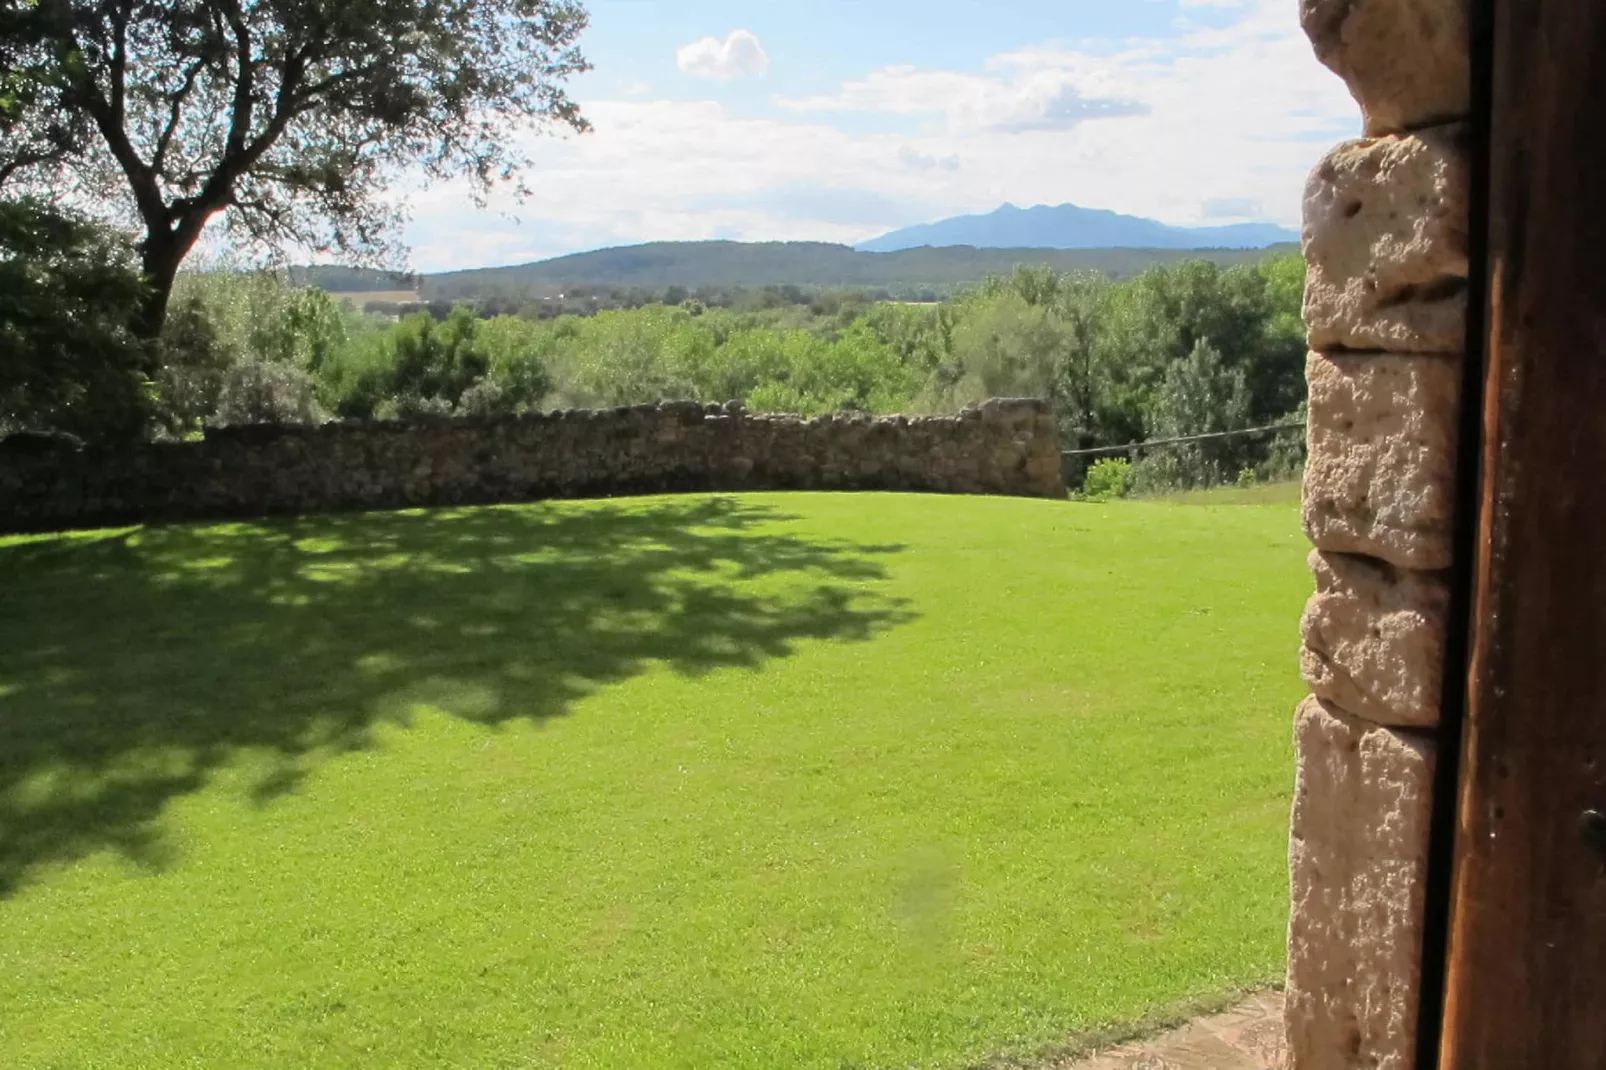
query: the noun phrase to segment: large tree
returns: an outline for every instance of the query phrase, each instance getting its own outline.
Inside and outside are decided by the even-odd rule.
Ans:
[[[0,0],[0,188],[71,190],[129,214],[144,229],[138,251],[150,292],[133,328],[147,339],[160,331],[175,273],[210,221],[220,215],[240,240],[267,248],[309,247],[375,262],[392,250],[399,209],[385,190],[410,167],[435,180],[466,175],[477,198],[499,182],[518,183],[528,160],[518,145],[530,130],[588,128],[562,83],[588,66],[574,45],[588,18],[577,0]]]

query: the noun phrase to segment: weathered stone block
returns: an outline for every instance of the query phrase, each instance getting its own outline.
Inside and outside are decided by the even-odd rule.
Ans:
[[[1430,727],[1439,723],[1443,646],[1448,590],[1443,573],[1399,569],[1371,558],[1313,551],[1309,560],[1317,581],[1317,594],[1309,601],[1302,623],[1301,668],[1313,693],[1350,713],[1383,725],[1402,727]]]
[[[1468,265],[1468,169],[1464,127],[1454,126],[1410,136],[1345,142],[1332,151],[1311,174],[1305,193],[1303,242],[1308,269],[1304,311],[1310,347],[1322,351],[1338,348],[1408,352],[1460,352],[1464,346]]]
[[[1290,843],[1291,911],[1286,1009],[1290,1070],[1408,1070],[1413,1065],[1425,872],[1434,767],[1433,745],[1425,739],[1352,718],[1313,698],[1302,705],[1296,719],[1297,774]]]
[[[1362,110],[1367,134],[1395,133],[1463,118],[1470,113],[1471,78],[1468,0],[1300,0],[1301,22],[1321,62],[1343,78]]]
[[[1459,359],[1442,355],[1309,355],[1306,365],[1310,391],[1303,515],[1305,531],[1316,547],[1329,552],[1366,554],[1403,568],[1439,570],[1451,564],[1451,518],[1459,396]]]

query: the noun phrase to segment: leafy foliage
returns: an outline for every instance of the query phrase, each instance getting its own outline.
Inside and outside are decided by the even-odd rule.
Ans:
[[[119,235],[75,213],[31,200],[0,200],[0,431],[63,431],[92,439],[138,434],[144,428],[149,355],[131,337],[126,325],[144,293],[130,250]]]
[[[160,343],[161,367],[156,376],[157,391],[156,416],[160,429],[176,438],[196,432],[207,422],[248,423],[247,414],[258,411],[273,422],[276,413],[294,422],[307,422],[314,414],[291,381],[310,383],[318,371],[361,325],[352,323],[340,305],[322,291],[290,288],[275,274],[214,270],[181,275],[175,285],[173,307],[164,324]],[[253,369],[234,381],[228,415],[218,408],[232,370],[243,367]],[[282,397],[281,402],[257,404],[243,399],[264,389]],[[275,368],[294,369],[296,376],[276,374]]]
[[[266,362],[250,361],[229,369],[223,378],[213,423],[224,426],[235,424],[315,424],[321,422],[322,414],[317,402],[315,385],[307,374],[296,367]]]
[[[1203,336],[1197,340],[1187,358],[1167,366],[1150,418],[1151,437],[1164,439],[1225,432],[1248,426],[1252,406],[1244,367],[1227,365],[1221,353]],[[1153,451],[1138,464],[1134,484],[1141,489],[1188,489],[1227,482],[1240,467],[1247,445],[1231,440],[1177,443]]]
[[[1287,326],[1297,322],[1302,267],[1297,259],[1273,259],[1262,264],[1224,269],[1206,261],[1152,269],[1128,281],[1033,267],[998,277],[939,305],[872,303],[850,294],[816,295],[803,303],[741,309],[710,308],[697,299],[580,316],[479,315],[467,305],[391,318],[366,314],[322,291],[290,285],[282,274],[211,271],[180,277],[156,378],[161,425],[171,434],[191,434],[209,422],[315,418],[304,388],[309,385],[323,414],[357,418],[511,414],[538,408],[615,406],[681,399],[709,402],[744,401],[750,409],[817,414],[836,411],[947,412],[991,396],[1035,396],[1051,402],[1068,450],[1102,447],[1287,421],[1303,399],[1303,351]],[[1250,468],[1266,478],[1291,475],[1302,461],[1294,435],[1155,448],[1130,472],[1129,489],[1151,490],[1214,485]],[[220,408],[232,368],[247,366],[230,395],[264,399]]]
[[[386,253],[398,215],[382,194],[397,168],[415,165],[436,180],[464,175],[480,195],[499,181],[515,180],[529,162],[516,147],[531,127],[585,130],[587,124],[560,86],[588,66],[574,45],[588,18],[575,0],[201,0],[179,5],[133,0],[36,0],[0,6],[0,134],[0,181],[46,184],[68,175],[86,191],[108,197],[139,219],[146,230],[139,250],[152,297],[136,327],[151,338],[159,331],[175,272],[210,220],[221,213],[239,240],[271,248],[292,244],[373,259]]]
[[[1104,500],[1127,497],[1131,489],[1132,466],[1130,461],[1117,458],[1105,458],[1097,461],[1089,468],[1082,489],[1083,496],[1091,500]]]
[[[468,388],[489,370],[489,359],[476,345],[476,319],[467,308],[458,308],[439,326],[429,315],[415,314],[402,321],[392,335],[395,357],[390,387],[398,395],[440,400],[453,407]]]

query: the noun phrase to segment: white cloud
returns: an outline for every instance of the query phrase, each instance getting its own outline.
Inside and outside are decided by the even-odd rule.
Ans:
[[[472,216],[464,190],[444,186],[413,200],[415,265],[425,270],[525,260],[609,244],[722,237],[756,240],[800,239],[855,242],[907,223],[916,207],[929,219],[995,209],[999,204],[1076,203],[1189,224],[1253,215],[1296,226],[1304,178],[1330,144],[1359,132],[1358,111],[1341,82],[1316,62],[1289,0],[1247,0],[1240,18],[1228,28],[1195,30],[1175,39],[1128,42],[1115,51],[1040,47],[994,57],[980,73],[884,67],[820,97],[785,102],[771,117],[739,115],[715,102],[616,98],[585,103],[596,133],[566,140],[531,138],[533,200],[513,210],[524,223],[515,228],[496,215]],[[1098,114],[1093,102],[1126,102],[1125,114]]]
[[[921,152],[908,145],[898,147],[897,154],[898,161],[907,167],[918,170],[929,170],[939,168],[950,171],[958,170],[962,166],[960,157],[955,153],[941,158]]]
[[[1020,56],[995,57],[990,65],[1025,67],[1012,76],[980,75],[950,71],[923,71],[911,66],[891,66],[872,73],[863,79],[845,84],[837,94],[799,98],[776,97],[775,104],[793,112],[877,112],[904,116],[941,115],[949,129],[956,132],[995,130],[1068,130],[1088,120],[1146,114],[1148,106],[1130,93],[1134,86],[1121,86],[1100,72],[1061,66],[1027,66]]]
[[[882,139],[859,140],[826,124],[736,117],[715,101],[615,101],[587,104],[595,133],[562,141],[533,137],[526,147],[536,164],[529,183],[535,193],[520,206],[499,198],[495,206],[525,222],[515,227],[494,212],[470,213],[467,190],[459,184],[441,185],[411,198],[413,265],[424,271],[538,259],[580,249],[653,240],[693,240],[722,237],[756,240],[806,239],[849,243],[913,221],[906,204],[917,200],[927,212],[938,212],[951,194],[931,174],[912,172],[897,160],[897,145]],[[804,189],[840,191],[809,200],[796,192]],[[856,202],[853,213],[841,212],[845,201]]]
[[[1015,132],[1068,130],[1088,120],[1135,117],[1148,114],[1150,109],[1143,102],[1117,97],[1085,97],[1073,84],[1062,84],[1050,94],[1028,98],[1025,112],[999,124],[998,129]]]
[[[677,65],[682,72],[694,76],[715,78],[724,80],[765,75],[769,66],[769,58],[757,37],[746,29],[736,29],[723,40],[713,37],[707,37],[684,46],[677,50]]]

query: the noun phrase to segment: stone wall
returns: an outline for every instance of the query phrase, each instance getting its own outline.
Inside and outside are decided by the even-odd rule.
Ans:
[[[1309,270],[1305,309],[1309,340],[1310,420],[1303,516],[1318,590],[1304,613],[1301,665],[1312,695],[1296,714],[1297,779],[1290,849],[1292,895],[1286,1008],[1291,1070],[1409,1070],[1414,1061],[1425,874],[1441,687],[1461,363],[1465,342],[1468,259],[1468,159],[1464,126],[1471,103],[1467,0],[1300,0],[1303,23],[1322,61],[1345,79],[1363,112],[1365,137],[1337,146],[1315,170],[1307,187],[1303,241]]]
[[[195,442],[157,443],[113,450],[75,449],[19,436],[0,443],[0,531],[45,530],[153,520],[506,502],[658,492],[782,489],[893,490],[1064,497],[1057,427],[1045,402],[997,399],[950,417],[829,416],[816,419],[744,413],[740,407],[675,403],[601,411],[573,411],[500,419],[220,429]]]

